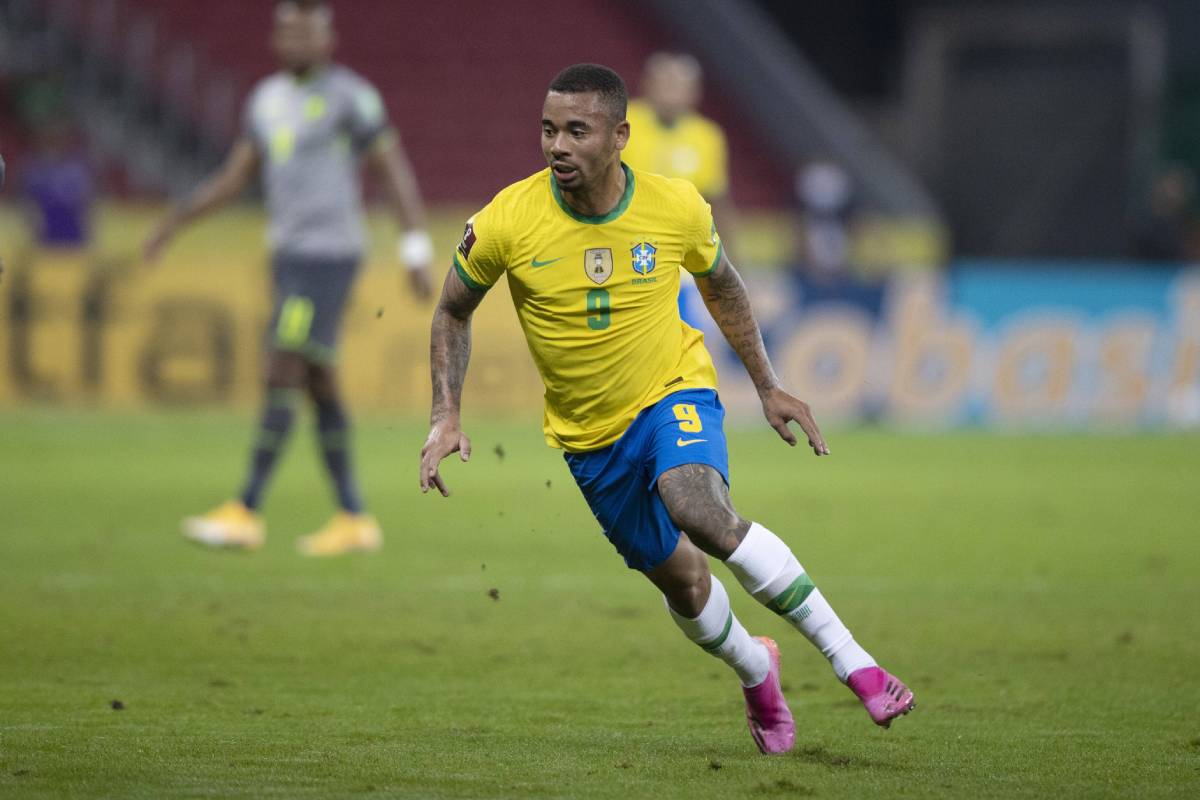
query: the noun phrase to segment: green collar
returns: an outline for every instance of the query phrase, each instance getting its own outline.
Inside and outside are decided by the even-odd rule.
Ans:
[[[561,209],[569,216],[575,220],[586,224],[602,224],[610,222],[621,216],[629,206],[633,196],[635,185],[635,180],[632,170],[622,161],[621,166],[626,178],[626,185],[624,193],[617,205],[608,213],[601,215],[584,215],[571,208],[565,201],[554,177],[552,171],[549,177],[552,194]]]

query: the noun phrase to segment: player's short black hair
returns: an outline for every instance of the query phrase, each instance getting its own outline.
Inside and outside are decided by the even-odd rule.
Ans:
[[[622,122],[626,116],[628,97],[626,85],[620,75],[610,68],[595,63],[583,63],[570,66],[562,70],[551,82],[548,91],[570,94],[597,92],[615,122]]]

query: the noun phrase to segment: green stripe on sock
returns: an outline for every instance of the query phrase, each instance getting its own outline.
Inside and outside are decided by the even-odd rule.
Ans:
[[[785,615],[792,612],[804,602],[815,588],[815,584],[811,580],[806,573],[802,573],[799,577],[782,592],[765,605],[779,615]]]
[[[731,611],[722,632],[715,640],[706,644],[699,644],[707,652],[714,652],[720,648],[727,639],[731,631],[733,618]]]

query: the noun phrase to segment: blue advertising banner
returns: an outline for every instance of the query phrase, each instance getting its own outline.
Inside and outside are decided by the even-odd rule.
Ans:
[[[862,290],[803,292],[778,286],[757,291],[769,347],[783,380],[828,417],[877,420],[922,426],[989,425],[1004,427],[1069,427],[1200,426],[1200,270],[1108,265],[963,262],[943,276],[898,278],[874,293]],[[734,369],[722,365],[723,391],[745,399],[745,385]]]

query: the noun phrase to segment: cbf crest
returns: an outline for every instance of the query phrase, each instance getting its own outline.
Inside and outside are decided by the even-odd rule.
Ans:
[[[610,278],[613,272],[613,259],[612,250],[608,248],[593,248],[585,250],[585,273],[595,284],[603,284]]]
[[[632,264],[634,271],[642,275],[646,275],[655,269],[657,248],[653,245],[644,241],[631,248],[632,260]]]

